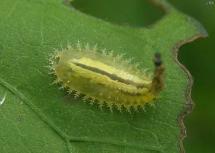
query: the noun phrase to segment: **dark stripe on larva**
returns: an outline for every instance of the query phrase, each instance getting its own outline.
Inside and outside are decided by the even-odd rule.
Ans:
[[[111,74],[107,72],[97,68],[85,65],[80,63],[74,62],[75,65],[80,67],[94,72],[100,74],[104,75],[115,81],[119,81],[120,82],[128,85],[132,85],[138,88],[142,88],[146,86],[143,84],[137,83],[130,80],[125,79],[121,78],[118,76],[114,74]]]

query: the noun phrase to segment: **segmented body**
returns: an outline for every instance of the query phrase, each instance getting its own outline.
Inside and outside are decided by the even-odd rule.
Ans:
[[[136,65],[129,63],[129,60],[122,59],[122,56],[112,54],[114,52],[100,51],[95,48],[90,48],[88,45],[83,48],[79,44],[75,47],[69,46],[61,51],[57,51],[54,55],[51,60],[52,69],[57,78],[55,82],[59,83],[70,92],[75,92],[77,98],[80,94],[84,94],[84,100],[90,101],[92,103],[97,103],[101,108],[105,105],[110,108],[110,111],[114,107],[121,111],[124,108],[129,111],[132,107],[136,110],[139,108],[143,108],[145,104],[149,103],[153,103],[153,99],[156,97],[156,93],[152,90],[153,80],[149,77],[142,71],[138,69]]]

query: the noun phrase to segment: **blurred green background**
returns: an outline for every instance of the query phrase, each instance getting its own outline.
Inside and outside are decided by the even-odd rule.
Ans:
[[[168,1],[178,9],[200,21],[209,33],[209,38],[198,40],[192,43],[186,45],[180,48],[179,57],[180,61],[186,66],[193,76],[194,80],[194,84],[192,92],[192,98],[196,105],[195,109],[190,115],[186,117],[185,122],[188,137],[184,140],[184,145],[187,153],[215,153],[215,140],[214,142],[215,134],[215,103],[213,102],[215,98],[215,52],[211,51],[215,48],[215,0],[170,0]],[[88,14],[115,24],[137,27],[149,26],[161,18],[165,14],[160,9],[154,6],[148,0],[73,0],[72,5],[81,11]]]

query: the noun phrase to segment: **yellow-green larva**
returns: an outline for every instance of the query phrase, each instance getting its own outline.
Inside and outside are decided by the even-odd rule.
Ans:
[[[53,72],[56,76],[55,82],[60,84],[70,92],[75,92],[75,96],[84,95],[83,98],[88,101],[92,103],[97,103],[101,107],[105,105],[110,108],[111,111],[114,106],[120,111],[125,108],[128,112],[132,107],[135,111],[139,108],[143,108],[147,104],[152,104],[154,100],[162,89],[163,87],[163,75],[164,69],[163,65],[161,61],[160,54],[155,54],[155,69],[153,79],[144,73],[146,72],[140,70],[136,65],[129,63],[129,60],[124,60],[121,55],[116,55],[112,52],[97,49],[96,47],[89,47],[89,45],[86,45],[82,48],[79,42],[77,45],[73,46],[68,45],[65,49],[60,50],[55,53],[50,60],[51,64],[51,68]]]

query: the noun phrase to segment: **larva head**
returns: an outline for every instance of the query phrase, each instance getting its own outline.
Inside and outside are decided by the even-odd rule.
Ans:
[[[153,79],[149,78],[146,74],[135,66],[130,63],[126,60],[122,59],[120,55],[114,55],[111,51],[110,54],[106,51],[104,52],[98,51],[94,48],[92,49],[88,46],[82,48],[79,43],[77,47],[73,47],[69,46],[61,51],[57,52],[52,60],[52,68],[57,78],[55,82],[59,82],[62,86],[66,88],[71,92],[76,92],[76,98],[80,94],[85,95],[84,99],[90,99],[90,103],[97,103],[101,108],[104,104],[112,110],[112,107],[114,107],[121,111],[123,107],[130,112],[131,107],[135,109],[142,108],[147,104],[150,104],[163,87],[162,76],[163,72],[161,59],[159,54],[155,54],[155,59],[154,61],[156,66]]]
[[[161,54],[157,52],[156,54],[155,52],[154,59],[154,63],[155,67],[158,67],[162,65]]]

